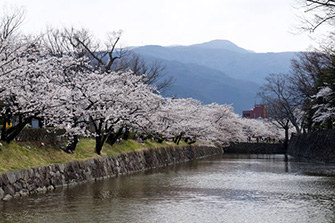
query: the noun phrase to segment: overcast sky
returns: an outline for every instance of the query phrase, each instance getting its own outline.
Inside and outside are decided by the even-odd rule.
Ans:
[[[166,46],[173,45],[189,45],[217,39],[224,39],[229,40],[241,47],[258,52],[302,51],[307,49],[314,42],[305,34],[295,35],[298,22],[296,15],[298,11],[294,7],[297,0],[0,0],[1,11],[4,5],[21,7],[26,11],[25,21],[22,27],[22,32],[35,34],[45,30],[48,25],[56,28],[67,27],[86,28],[103,40],[108,32],[115,31],[120,29],[124,31],[122,39],[123,46],[160,45]]]

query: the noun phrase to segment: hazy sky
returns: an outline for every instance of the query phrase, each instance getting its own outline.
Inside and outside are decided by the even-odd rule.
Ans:
[[[297,35],[296,25],[298,24],[297,11],[294,7],[296,0],[0,0],[0,16],[4,5],[11,5],[22,7],[26,12],[25,22],[22,27],[23,33],[38,33],[45,30],[47,26],[58,27],[66,27],[87,28],[102,40],[105,38],[107,32],[115,31],[120,29],[124,31],[122,42],[124,46],[159,45],[189,45],[217,39],[225,39],[233,42],[241,47],[258,52],[298,51],[305,50],[313,43],[306,34]]]

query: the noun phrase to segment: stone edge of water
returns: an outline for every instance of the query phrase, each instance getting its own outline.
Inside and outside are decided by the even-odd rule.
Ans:
[[[29,169],[25,169],[17,171],[11,171],[0,174],[0,200],[8,201],[16,198],[25,197],[35,193],[45,193],[53,190],[58,187],[80,183],[88,181],[103,179],[145,170],[174,164],[184,162],[218,154],[223,152],[222,148],[211,146],[182,146],[178,147],[172,147],[152,148],[144,150],[131,152],[110,157],[104,157],[82,161],[74,161],[62,164],[55,164],[47,166],[36,167]]]

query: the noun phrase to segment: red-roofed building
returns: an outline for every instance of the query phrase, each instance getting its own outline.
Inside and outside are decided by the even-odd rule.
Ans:
[[[249,111],[243,111],[242,117],[244,118],[248,118],[253,119],[261,118],[266,119],[264,118],[269,118],[269,114],[266,105],[255,105],[253,109]]]

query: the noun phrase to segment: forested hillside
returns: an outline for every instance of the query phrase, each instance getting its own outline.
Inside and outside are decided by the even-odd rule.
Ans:
[[[171,47],[153,46],[149,46],[137,47],[132,50],[145,58],[149,61],[161,61],[166,68],[165,73],[175,79],[174,85],[166,94],[173,95],[179,97],[192,97],[200,100],[205,103],[209,103],[214,102],[232,104],[236,113],[241,113],[241,111],[251,108],[255,103],[260,101],[255,97],[259,90],[259,86],[264,82],[264,78],[271,73],[287,73],[290,68],[290,61],[297,54],[294,52],[272,53],[256,53],[252,51],[244,49],[227,40],[216,40],[205,43],[188,46],[175,46]]]

